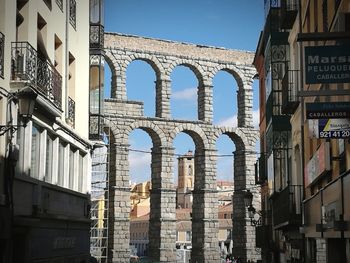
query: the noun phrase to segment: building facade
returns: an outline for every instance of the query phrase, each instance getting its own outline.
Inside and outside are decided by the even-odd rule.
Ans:
[[[177,197],[177,207],[180,208],[192,208],[192,200],[193,202],[192,192],[194,184],[194,156],[192,152],[193,151],[188,151],[185,155],[178,157],[178,174]]]
[[[90,227],[89,212],[89,202],[91,160],[90,153],[91,145],[88,139],[89,75],[89,3],[85,1],[65,0],[5,0],[0,2],[0,85],[1,89],[0,104],[0,121],[2,126],[13,127],[0,135],[0,205],[1,213],[0,244],[1,262],[87,262],[89,258],[89,231]],[[18,106],[22,103],[18,96],[24,92],[35,101],[33,116],[29,119],[17,113]]]
[[[262,225],[257,227],[257,246],[261,247],[263,262],[350,262],[349,247],[349,214],[350,204],[345,190],[349,185],[349,157],[348,115],[339,115],[333,106],[343,105],[342,112],[349,112],[348,102],[350,93],[347,53],[342,54],[343,50],[348,50],[350,1],[302,0],[300,1],[265,1],[265,26],[259,40],[254,63],[259,73],[260,87],[260,131],[262,152],[258,165],[257,180],[262,186]],[[344,61],[338,59],[344,55]]]

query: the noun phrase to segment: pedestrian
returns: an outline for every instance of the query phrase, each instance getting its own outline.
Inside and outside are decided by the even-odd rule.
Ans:
[[[232,263],[232,262],[229,256],[227,254],[226,259],[226,263]]]

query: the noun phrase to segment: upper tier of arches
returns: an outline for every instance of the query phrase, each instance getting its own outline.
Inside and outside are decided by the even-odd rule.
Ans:
[[[111,97],[121,101],[127,101],[126,82],[126,71],[131,62],[137,60],[141,60],[149,64],[155,72],[156,80],[155,117],[169,119],[171,118],[170,102],[171,86],[171,75],[175,68],[179,66],[184,66],[189,68],[194,74],[198,81],[198,95],[197,102],[198,120],[211,123],[213,119],[213,79],[219,71],[225,71],[232,75],[236,82],[238,87],[237,96],[237,105],[238,127],[252,127],[253,92],[252,87],[253,79],[256,74],[256,71],[252,64],[254,57],[254,53],[245,51],[232,50],[220,48],[208,47],[169,41],[110,33],[105,33],[105,58],[111,70],[112,77],[111,86]]]

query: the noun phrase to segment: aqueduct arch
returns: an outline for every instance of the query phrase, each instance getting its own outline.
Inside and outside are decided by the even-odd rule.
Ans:
[[[259,209],[260,205],[255,188],[254,168],[255,156],[251,154],[258,136],[258,131],[254,129],[252,121],[252,80],[256,73],[252,64],[255,53],[160,40],[112,33],[105,33],[105,53],[113,75],[111,98],[105,100],[105,115],[115,139],[111,152],[115,156],[111,157],[110,200],[114,200],[110,206],[109,235],[109,255],[112,262],[129,262],[129,217],[130,207],[129,194],[128,137],[131,131],[138,128],[145,130],[152,139],[152,183],[149,240],[149,254],[155,262],[176,262],[176,229],[175,206],[176,191],[173,182],[173,139],[182,131],[191,136],[196,145],[195,156],[196,173],[193,194],[192,231],[192,262],[206,262],[215,263],[219,262],[217,197],[216,180],[216,140],[222,134],[228,135],[234,142],[236,146],[234,167],[235,189],[233,200],[234,212],[233,224],[234,248],[235,254],[246,260],[256,260],[260,257],[255,249],[255,228],[251,226],[243,199],[244,189],[251,189],[256,198],[254,206]],[[198,78],[198,121],[188,121],[171,119],[170,105],[171,83],[171,72],[177,65],[184,65],[191,68]],[[143,116],[143,103],[126,100],[125,73],[127,65],[136,58],[147,61],[156,72],[156,116],[152,118]],[[212,105],[212,78],[218,70],[225,70],[234,75],[239,87],[237,94],[238,110],[238,127],[234,128],[213,126],[212,121],[213,112]]]

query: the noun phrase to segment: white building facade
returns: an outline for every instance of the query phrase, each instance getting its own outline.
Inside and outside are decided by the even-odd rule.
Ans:
[[[89,218],[91,170],[91,144],[88,139],[89,93],[89,2],[70,0],[1,0],[0,5],[1,58],[0,75],[0,125],[15,128],[4,131],[0,139],[0,219],[4,227],[0,227],[1,262],[89,262],[89,236],[90,222]],[[30,97],[35,99],[33,117],[24,119],[17,113],[18,105],[16,98],[24,89]]]

